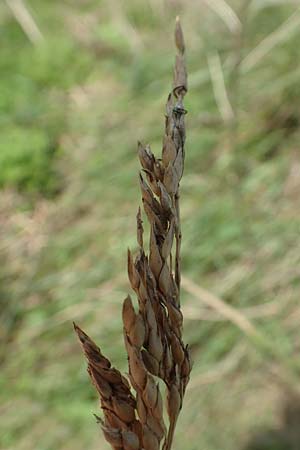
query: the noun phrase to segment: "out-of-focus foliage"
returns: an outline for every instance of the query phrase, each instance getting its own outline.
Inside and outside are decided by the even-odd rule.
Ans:
[[[300,67],[299,63],[300,15],[296,1],[216,1],[144,0],[60,1],[26,0],[25,4],[42,32],[43,41],[32,44],[5,1],[0,6],[1,43],[0,66],[0,238],[0,295],[1,299],[0,354],[0,447],[6,450],[108,449],[91,415],[98,407],[71,324],[76,319],[122,371],[126,366],[121,327],[121,304],[130,287],[126,279],[126,248],[135,248],[135,216],[139,200],[136,140],[150,142],[155,153],[161,145],[164,105],[169,90],[174,53],[173,28],[175,16],[180,13],[187,46],[189,75],[186,166],[182,186],[183,270],[187,283],[182,291],[186,342],[190,342],[195,366],[173,448],[188,450],[290,450],[300,447],[297,397],[291,401],[274,374],[288,367],[297,373],[297,353],[299,349],[300,179],[299,143],[300,139]],[[218,296],[251,319],[268,344],[255,343],[236,327],[189,292],[189,279]]]

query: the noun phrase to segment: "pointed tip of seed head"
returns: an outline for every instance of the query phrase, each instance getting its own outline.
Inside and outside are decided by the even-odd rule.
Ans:
[[[73,326],[74,330],[78,335],[79,329],[81,331],[79,326],[73,321]]]
[[[185,50],[185,46],[183,32],[180,21],[179,16],[176,17],[175,28],[175,43],[177,48],[181,54],[183,54]]]
[[[80,327],[74,322],[73,321],[73,326],[76,333],[81,343],[84,343],[87,339],[88,337]]]
[[[83,348],[86,344],[87,343],[91,343],[94,345],[95,345],[88,335],[74,322],[73,321],[73,326],[75,331],[77,335],[79,340],[83,346]]]

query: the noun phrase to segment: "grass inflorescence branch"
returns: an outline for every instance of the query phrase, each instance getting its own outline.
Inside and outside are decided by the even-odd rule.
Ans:
[[[179,186],[184,167],[185,119],[184,97],[187,91],[187,77],[185,61],[185,44],[179,19],[177,17],[175,29],[175,40],[177,51],[175,64],[173,89],[167,98],[162,154],[160,158],[155,157],[149,146],[138,144],[138,154],[142,168],[139,176],[143,208],[150,226],[149,253],[144,248],[142,211],[138,208],[137,219],[137,240],[139,249],[135,259],[128,250],[128,274],[130,283],[137,296],[138,308],[136,312],[130,296],[125,299],[122,313],[125,345],[128,357],[129,373],[129,381],[136,394],[132,394],[128,380],[115,369],[92,340],[75,324],[75,328],[88,361],[88,372],[99,394],[104,416],[103,420],[98,418],[102,426],[105,437],[114,449],[135,450],[170,450],[177,420],[182,404],[191,369],[191,361],[188,347],[183,343],[182,336],[183,317],[180,307],[180,280],[181,268],[180,259],[181,233],[179,199]],[[158,381],[159,377],[166,385],[166,408],[169,425],[165,425],[163,415],[163,402]]]

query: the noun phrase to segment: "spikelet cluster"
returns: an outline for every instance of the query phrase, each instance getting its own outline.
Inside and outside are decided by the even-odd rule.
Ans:
[[[97,420],[101,423],[104,434],[107,440],[114,449],[135,450],[141,449],[141,428],[140,423],[136,418],[136,401],[130,390],[129,384],[126,378],[116,369],[112,367],[110,362],[101,352],[99,348],[86,333],[85,333],[74,323],[74,328],[80,340],[83,350],[88,362],[88,372],[93,383],[99,395],[102,409],[104,414],[104,420],[97,417]]]
[[[185,62],[185,48],[182,30],[177,18],[175,30],[175,40],[178,52],[175,61],[173,89],[166,102],[165,131],[161,158],[156,158],[149,147],[138,143],[138,154],[142,169],[139,177],[143,208],[150,225],[149,253],[144,248],[142,213],[140,207],[137,214],[137,239],[139,250],[135,259],[128,250],[128,274],[131,286],[136,293],[139,309],[135,311],[130,295],[124,300],[122,314],[124,329],[124,339],[128,357],[129,373],[129,381],[136,395],[132,394],[127,379],[114,369],[93,341],[75,324],[75,329],[78,335],[88,362],[88,372],[99,394],[105,420],[99,419],[106,439],[114,449],[169,450],[172,444],[175,426],[182,404],[191,369],[190,354],[182,339],[182,329],[183,319],[180,307],[180,257],[181,235],[179,200],[179,185],[184,169],[185,120],[184,97],[187,91],[187,78]],[[166,408],[168,416],[168,426],[165,425],[163,415],[163,402],[159,386],[158,378],[165,383],[167,393]]]

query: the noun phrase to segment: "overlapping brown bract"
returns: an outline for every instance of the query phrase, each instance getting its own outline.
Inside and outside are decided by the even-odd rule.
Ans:
[[[128,450],[142,449],[147,450],[159,450],[163,441],[163,450],[167,450],[171,448],[176,420],[181,409],[185,389],[188,382],[191,368],[189,352],[182,340],[182,314],[180,308],[180,254],[181,236],[179,202],[179,183],[183,173],[184,159],[185,128],[183,99],[187,91],[187,79],[184,55],[185,48],[181,26],[177,18],[175,32],[175,40],[178,51],[175,62],[173,91],[168,98],[166,106],[165,133],[161,158],[155,158],[149,146],[138,145],[138,153],[142,168],[140,183],[143,206],[150,225],[149,257],[144,249],[141,209],[137,215],[137,240],[139,247],[139,252],[134,261],[130,251],[128,251],[128,274],[131,285],[137,296],[139,312],[135,312],[130,296],[124,300],[123,309],[124,339],[128,356],[130,382],[136,393],[136,398],[131,394],[128,382],[109,362],[101,353],[99,349],[82,330],[75,326],[88,362],[88,371],[99,394],[104,415],[103,430],[106,438],[113,448]],[[165,382],[167,393],[167,411],[169,419],[168,432],[163,419],[163,404],[160,391],[154,377],[158,377]]]
[[[104,415],[104,421],[100,420],[105,437],[114,449],[137,450],[141,449],[141,426],[135,415],[136,405],[136,401],[131,393],[128,381],[118,370],[112,367],[108,359],[103,356],[100,350],[94,342],[74,323],[74,328],[80,340],[83,350],[88,361],[88,372],[95,387],[99,394]]]
[[[149,372],[143,358],[143,346],[147,332],[147,324],[141,312],[136,314],[129,295],[125,300],[123,306],[123,318],[125,342],[128,358],[130,380],[132,385],[136,392],[137,408],[138,416],[142,425],[142,438],[144,450],[159,450],[161,441],[165,435],[166,430],[163,419],[163,411],[162,400],[159,388],[154,378]],[[151,316],[151,306],[150,303],[148,312]],[[152,310],[152,320],[155,321],[154,315]]]

